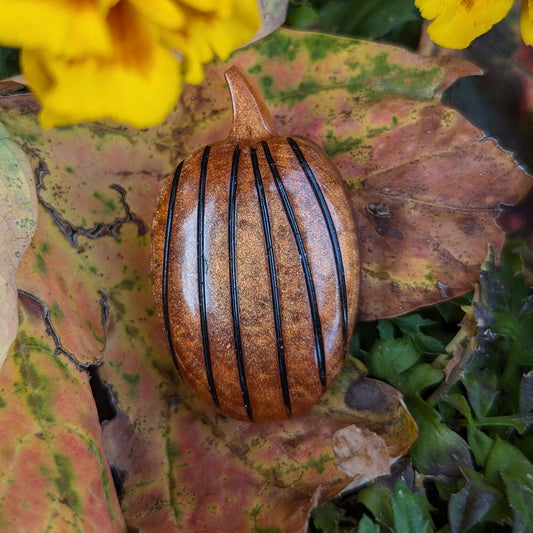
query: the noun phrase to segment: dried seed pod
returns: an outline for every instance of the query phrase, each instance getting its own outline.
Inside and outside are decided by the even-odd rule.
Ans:
[[[360,269],[355,224],[351,206],[343,182],[327,156],[313,143],[303,138],[282,138],[274,134],[271,118],[261,97],[240,70],[233,67],[226,74],[233,105],[233,126],[227,139],[198,150],[185,159],[162,187],[153,223],[152,268],[154,296],[163,321],[171,354],[181,375],[198,396],[226,415],[243,420],[268,421],[285,418],[304,411],[317,402],[339,373],[356,316]]]

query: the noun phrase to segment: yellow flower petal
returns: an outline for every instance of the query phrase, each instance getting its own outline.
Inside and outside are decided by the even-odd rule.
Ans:
[[[228,18],[241,7],[232,0],[227,0],[223,1],[217,0],[180,0],[182,3],[187,5],[191,8],[207,13],[216,14],[216,18]]]
[[[44,53],[24,50],[22,54],[22,65],[30,86],[42,104],[40,119],[43,127],[52,127],[108,118],[138,127],[148,127],[162,122],[178,99],[181,84],[179,63],[173,55],[158,44],[147,24],[127,2],[121,2],[112,9],[108,18],[113,39],[113,57],[108,59],[93,57],[72,61],[65,61]]]
[[[188,22],[186,15],[180,3],[173,0],[153,0],[149,2],[145,0],[129,0],[134,7],[145,17],[156,25],[166,29],[175,30],[183,28]]]
[[[434,19],[428,28],[429,36],[433,41],[441,46],[460,49],[465,48],[477,37],[485,33],[495,24],[499,22],[507,15],[513,4],[513,0],[415,0],[415,4],[419,9],[423,17],[429,19]]]
[[[259,28],[260,23],[257,0],[242,0],[231,5],[230,1],[225,5],[235,9],[225,18],[220,18],[216,12],[211,13],[198,11],[190,8],[186,8],[188,24],[179,32],[161,32],[162,38],[168,48],[175,50],[182,56],[185,70],[185,82],[193,84],[199,83],[203,78],[203,65],[213,59],[214,55],[224,61],[237,48],[250,40]],[[209,7],[211,0],[200,2],[201,7]]]
[[[0,0],[0,40],[3,45],[18,48],[39,49],[58,56],[72,59],[82,57],[89,54],[108,55],[111,49],[111,43],[106,21],[106,15],[110,7],[116,4],[119,0],[47,0]]]
[[[203,65],[216,56],[226,59],[233,50],[251,39],[259,27],[258,0],[102,0],[0,0],[0,44],[22,48],[21,64],[30,86],[42,105],[41,122],[44,126],[67,125],[82,121],[110,118],[142,127],[159,123],[164,119],[178,98],[183,77],[190,83],[198,83],[204,78]]]
[[[415,0],[415,5],[420,11],[422,17],[428,20],[432,20],[438,16],[443,9],[443,2],[434,1],[430,0]]]
[[[523,39],[526,45],[533,45],[533,6],[529,0],[523,0],[521,9],[520,24],[520,28]]]
[[[235,11],[232,16],[220,21],[217,25],[210,25],[209,42],[216,56],[225,61],[235,49],[249,41],[255,34],[259,28],[260,22],[257,4],[257,0],[241,0],[235,7]]]

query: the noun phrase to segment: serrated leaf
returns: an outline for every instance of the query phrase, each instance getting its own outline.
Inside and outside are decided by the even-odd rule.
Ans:
[[[527,424],[527,417],[512,419],[520,410],[520,389],[523,372],[533,364],[533,348],[530,341],[533,324],[533,313],[529,301],[529,289],[523,278],[521,260],[511,240],[503,249],[500,266],[496,262],[494,251],[490,249],[482,266],[481,275],[480,296],[473,304],[478,331],[475,339],[477,346],[464,370],[464,381],[471,405],[478,419],[491,415],[509,416],[510,425],[517,425],[518,431],[523,432]]]
[[[405,316],[396,318],[392,321],[400,330],[402,334],[412,340],[413,343],[419,351],[434,354],[442,353],[444,351],[444,347],[441,341],[423,332],[422,328],[431,326],[435,324],[434,321],[424,318],[417,313]]]
[[[504,523],[508,516],[506,503],[502,493],[495,487],[486,481],[482,474],[464,467],[463,473],[467,482],[462,489],[456,493],[451,495],[448,510],[448,516],[451,533],[466,533],[475,527],[479,530],[487,522],[493,522]]]
[[[461,476],[461,468],[465,467],[472,468],[472,461],[467,443],[456,433],[441,422],[438,412],[417,397],[411,397],[408,402],[409,410],[414,417],[419,429],[419,437],[412,447],[409,453],[417,470],[427,475],[438,476],[446,478],[457,478]]]
[[[404,482],[400,480],[396,485],[392,497],[392,504],[394,531],[397,533],[410,533],[414,531],[422,533],[434,531],[432,520],[430,514],[431,507],[424,492],[413,492]]]
[[[380,320],[377,325],[381,339],[374,342],[368,354],[363,357],[370,371],[375,376],[388,382],[400,390],[403,394],[418,393],[442,380],[443,372],[427,363],[419,362],[424,346],[441,346],[440,342],[436,339],[432,342],[430,337],[420,333],[422,339],[415,340],[417,329],[423,325],[427,325],[426,321],[421,322],[417,315],[410,323],[402,324],[399,328],[404,335],[395,339],[393,326],[397,321]],[[414,323],[418,326],[413,328]]]
[[[521,480],[516,476],[509,473],[502,473],[502,480],[504,484],[506,493],[513,517],[513,533],[527,533],[533,530],[533,491],[531,486],[525,486]]]

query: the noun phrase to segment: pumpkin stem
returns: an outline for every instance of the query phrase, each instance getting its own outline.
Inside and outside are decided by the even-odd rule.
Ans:
[[[240,68],[233,66],[225,74],[231,97],[233,109],[233,122],[228,139],[238,142],[242,140],[260,140],[273,135],[274,129],[273,122],[269,111],[261,95],[255,86]]]

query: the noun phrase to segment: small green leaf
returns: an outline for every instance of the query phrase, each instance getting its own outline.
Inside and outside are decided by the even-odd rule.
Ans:
[[[473,360],[464,371],[463,382],[467,390],[469,402],[477,417],[485,417],[491,410],[500,393],[498,379],[495,368],[481,368],[484,363],[480,361],[486,358],[479,352],[473,355]]]
[[[394,489],[394,493],[392,499],[392,505],[394,524],[394,529],[395,533],[430,532],[434,531],[432,520],[430,514],[431,507],[424,492],[413,492],[403,481],[399,480]]]
[[[508,509],[503,496],[497,488],[487,482],[482,475],[473,470],[465,468],[463,472],[466,480],[466,483],[462,489],[450,497],[448,512],[450,529],[452,533],[465,533],[471,531],[474,526],[481,527],[481,523],[489,521],[503,523],[508,515]]]
[[[379,333],[380,338],[384,341],[389,341],[394,339],[394,328],[393,323],[389,320],[379,320],[377,325],[377,329]]]
[[[367,508],[373,515],[376,520],[381,524],[392,527],[393,521],[393,514],[391,501],[392,493],[391,487],[387,485],[383,479],[379,479],[362,489],[357,496],[357,500]]]
[[[528,488],[533,491],[533,465],[523,453],[510,443],[496,437],[494,445],[487,459],[486,472],[486,479],[495,484],[499,484],[503,474],[516,478],[523,486]]]
[[[369,370],[378,378],[384,379],[393,385],[395,385],[398,379],[398,375],[412,367],[420,359],[420,354],[409,339],[398,338],[389,340],[379,340],[372,346],[368,363]]]
[[[289,24],[293,29],[305,29],[310,28],[317,24],[320,20],[320,16],[311,6],[307,5],[302,5],[290,10],[285,23]]]
[[[327,501],[325,504],[318,508],[312,509],[311,515],[315,526],[320,529],[326,531],[334,531],[339,525],[339,521],[344,517],[345,511],[337,506],[331,501]]]
[[[417,423],[419,431],[419,438],[410,449],[410,455],[417,470],[427,475],[445,476],[447,478],[456,478],[461,476],[461,468],[466,467],[472,468],[472,461],[468,445],[460,436],[441,422],[438,412],[427,404],[419,397],[412,397],[407,400],[409,410]]]
[[[473,426],[468,428],[467,433],[467,440],[476,462],[480,467],[484,467],[490,452],[495,442],[488,435],[477,428]]]
[[[415,346],[422,352],[434,354],[442,353],[444,350],[444,346],[441,341],[436,338],[426,334],[422,330],[422,328],[432,326],[436,324],[436,322],[423,317],[419,314],[412,314],[405,316],[396,318],[393,320],[394,324],[398,327],[404,336],[410,338]]]
[[[513,533],[528,533],[533,531],[533,490],[528,486],[524,486],[522,482],[515,476],[503,472],[502,478],[505,488],[509,504],[511,508],[513,517]]]
[[[399,375],[395,385],[404,395],[414,395],[418,393],[422,393],[427,388],[435,385],[442,381],[443,377],[443,372],[439,369],[434,367],[428,363],[419,363],[408,370]]]
[[[357,533],[380,533],[380,526],[372,521],[369,517],[365,514],[359,522],[357,530]]]
[[[406,22],[419,20],[419,16],[412,2],[408,0],[374,0],[363,2],[326,2],[320,11],[321,21],[326,25],[336,29],[341,33],[361,37],[372,38],[381,37]]]

